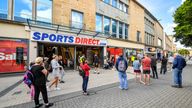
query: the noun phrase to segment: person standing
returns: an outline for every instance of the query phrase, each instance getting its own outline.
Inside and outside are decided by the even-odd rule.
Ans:
[[[154,78],[158,79],[157,66],[157,60],[154,54],[151,58],[151,66],[153,75],[153,79]]]
[[[59,58],[58,63],[59,63],[61,67],[60,68],[59,67],[61,76],[60,83],[65,83],[64,78],[65,73],[64,68],[64,63],[61,55],[59,55]]]
[[[174,84],[173,83],[172,87],[181,88],[182,88],[182,71],[185,66],[186,66],[186,62],[184,58],[178,54],[177,53],[175,54],[174,55],[173,68],[172,66],[173,70],[173,74]]]
[[[139,80],[141,83],[141,77],[142,79],[140,67],[141,65],[140,61],[136,58],[135,57],[135,61],[133,63],[133,67],[135,75],[135,80],[137,83],[137,75],[139,75]]]
[[[115,65],[115,67],[118,72],[119,79],[120,81],[120,86],[119,87],[122,91],[123,89],[127,90],[128,88],[128,84],[126,71],[128,67],[128,65],[127,60],[123,57],[123,53],[120,53]]]
[[[49,103],[48,100],[47,90],[46,87],[46,80],[47,70],[44,68],[43,59],[42,57],[37,57],[35,60],[35,65],[32,66],[31,71],[33,74],[34,79],[35,95],[34,99],[35,101],[35,108],[38,108],[42,106],[44,104],[40,104],[39,101],[39,96],[40,92],[41,92],[45,105],[46,108],[53,106],[53,103]]]
[[[169,68],[172,72],[172,66],[174,58],[171,54],[170,57],[168,59]]]
[[[160,74],[162,74],[162,70],[164,75],[167,71],[167,61],[168,61],[166,57],[164,55],[161,61],[161,67]]]
[[[55,86],[54,90],[55,89],[56,90],[60,90],[60,88],[58,88],[58,85],[60,73],[60,68],[63,67],[59,65],[58,60],[58,56],[57,55],[53,55],[53,61],[52,59],[51,64],[53,71],[52,73],[54,77],[54,79],[51,84],[51,85],[47,87],[48,89],[49,90],[54,84]]]
[[[90,72],[90,67],[88,65],[86,60],[84,59],[82,59],[82,64],[81,62],[80,66],[85,73],[85,74],[86,75],[82,76],[83,80],[82,88],[84,96],[85,95],[89,95],[88,91],[87,93],[87,89],[89,78],[89,72],[90,74],[89,70]]]
[[[94,56],[93,65],[94,63],[94,69],[95,67],[94,73],[100,74],[98,70],[99,62],[99,58],[96,53]]]
[[[50,64],[48,63],[48,59],[50,58],[44,57],[44,64],[46,71],[47,69],[46,81],[49,82],[50,82],[48,79],[48,77],[50,69]]]
[[[150,83],[150,72],[151,64],[151,60],[148,56],[148,55],[145,54],[144,58],[142,60],[142,65],[144,77],[144,83],[145,85],[149,85]],[[147,81],[148,79],[148,83]]]

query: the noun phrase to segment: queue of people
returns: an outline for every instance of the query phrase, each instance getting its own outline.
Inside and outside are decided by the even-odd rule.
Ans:
[[[25,80],[31,90],[31,96],[35,103],[35,108],[40,108],[43,104],[39,103],[39,96],[40,92],[41,92],[45,105],[46,108],[53,106],[53,103],[48,102],[48,96],[46,92],[50,90],[52,86],[54,86],[54,90],[61,90],[58,86],[59,82],[64,84],[64,74],[65,76],[64,66],[62,58],[62,56],[54,55],[53,56],[50,65],[48,62],[48,58],[46,58],[38,57],[36,58],[34,63],[31,63],[29,69],[28,69],[32,74],[29,79],[31,80],[31,83],[27,82],[27,80]],[[150,58],[146,53],[142,59],[139,57],[135,57],[133,61],[133,67],[135,75],[135,81],[138,82],[142,83],[145,85],[150,85],[150,78],[151,68],[152,70],[153,76],[151,77],[158,79],[157,64],[157,60],[154,55]],[[185,59],[181,56],[179,54],[175,54],[172,62],[169,58],[169,61],[165,56],[161,61],[161,68],[160,75],[163,71],[163,74],[165,74],[167,70],[167,65],[168,61],[172,66],[173,64],[173,79],[174,79],[172,87],[182,88],[182,71],[183,69],[186,65]],[[128,63],[127,59],[123,56],[123,53],[120,53],[119,56],[116,61],[115,66],[115,67],[118,72],[119,81],[120,83],[119,88],[122,90],[128,90],[128,83],[126,70],[128,69]],[[88,91],[87,90],[89,80],[90,70],[91,69],[87,62],[87,61],[84,55],[83,56],[79,58],[79,71],[83,72],[83,74],[81,74],[82,79],[82,90],[84,95],[89,95]],[[97,55],[95,53],[94,58],[94,72],[99,72],[98,69],[99,59]],[[50,71],[54,77],[50,85],[46,86],[46,82],[49,82],[48,77]],[[142,80],[142,75],[143,77],[144,80]]]

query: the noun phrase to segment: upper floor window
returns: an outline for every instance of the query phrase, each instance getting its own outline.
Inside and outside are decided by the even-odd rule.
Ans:
[[[36,19],[41,21],[48,22],[52,22],[52,0],[37,0],[37,18]],[[23,0],[25,1],[27,0]]]
[[[137,42],[140,42],[140,31],[137,31]]]
[[[122,10],[123,10],[123,3],[119,1],[119,9]]]
[[[159,37],[158,40],[158,46],[162,46],[162,41]]]
[[[8,0],[1,0],[0,7],[0,19],[7,19],[8,11]]]
[[[129,25],[125,24],[125,39],[128,39],[128,26]]]
[[[110,18],[106,17],[104,17],[104,33],[108,35],[109,35],[110,31]]]
[[[117,0],[112,0],[112,5],[113,7],[117,7]]]
[[[128,13],[128,6],[125,4],[123,7],[123,11],[126,13]]]
[[[96,15],[96,31],[98,32],[102,32],[102,16],[97,14]]]
[[[123,23],[119,22],[119,38],[122,38],[123,36]]]
[[[117,21],[116,20],[112,20],[112,37],[116,38],[117,32]]]
[[[24,22],[27,20],[25,19],[32,19],[32,0],[14,0],[14,20]]]
[[[110,4],[110,0],[103,0],[105,3]]]
[[[83,28],[83,13],[75,11],[72,11],[72,17],[71,22],[71,26],[77,28]]]

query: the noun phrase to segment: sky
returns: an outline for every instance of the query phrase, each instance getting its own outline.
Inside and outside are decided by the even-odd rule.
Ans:
[[[140,3],[155,16],[158,21],[159,19],[159,21],[163,27],[164,29],[164,33],[165,31],[167,35],[173,35],[174,33],[173,28],[177,25],[174,22],[173,15],[175,11],[185,0],[136,0]],[[184,46],[179,43],[181,42],[176,42],[177,48],[184,48]]]

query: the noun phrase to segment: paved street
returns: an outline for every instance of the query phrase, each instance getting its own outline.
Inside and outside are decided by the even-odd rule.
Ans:
[[[157,80],[153,79],[151,85],[147,86],[145,86],[142,84],[135,83],[135,81],[133,80],[129,80],[129,88],[127,91],[123,91],[118,88],[118,83],[115,83],[94,88],[90,89],[90,96],[86,96],[82,95],[80,91],[53,97],[49,100],[55,103],[54,108],[191,108],[192,104],[192,78],[191,80],[192,72],[191,74],[192,67],[188,66],[184,69],[183,76],[184,80],[183,81],[183,87],[185,87],[180,89],[176,88],[173,88],[170,86],[172,81],[171,78],[172,73],[170,72],[169,72],[165,75],[160,75],[160,78]],[[14,106],[12,107],[15,108],[29,108],[31,107],[35,104],[31,102],[23,104]]]

